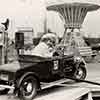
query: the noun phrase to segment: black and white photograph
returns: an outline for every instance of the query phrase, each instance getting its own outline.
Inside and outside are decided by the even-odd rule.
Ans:
[[[0,0],[0,100],[100,100],[100,0]]]

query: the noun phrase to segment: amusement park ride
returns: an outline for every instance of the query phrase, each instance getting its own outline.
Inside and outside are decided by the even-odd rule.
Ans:
[[[18,60],[18,61],[6,64],[1,65],[0,68],[0,77],[1,83],[0,81],[0,86],[4,88],[1,92],[6,93],[8,93],[10,89],[11,89],[15,90],[13,92],[19,96],[21,100],[32,100],[35,96],[37,92],[37,91],[56,85],[66,82],[69,79],[75,80],[75,82],[77,81],[91,83],[96,85],[100,85],[99,83],[92,82],[85,80],[87,72],[86,68],[86,64],[83,58],[79,56],[67,55],[65,54],[69,54],[65,51],[70,47],[75,48],[85,47],[84,42],[83,40],[82,46],[79,41],[75,41],[78,39],[74,36],[78,33],[74,31],[77,29],[79,34],[80,33],[80,29],[84,20],[85,17],[88,11],[91,11],[96,10],[100,8],[100,6],[94,4],[86,3],[77,3],[79,2],[71,3],[67,3],[67,2],[63,0],[61,1],[59,0],[59,2],[54,2],[50,4],[47,6],[47,10],[52,10],[58,12],[63,19],[65,23],[65,29],[63,37],[61,42],[56,49],[59,48],[61,49],[63,55],[61,57],[60,55],[51,57],[52,58],[46,58],[38,56],[30,55],[19,55]],[[70,32],[67,31],[70,29]]]
[[[74,47],[73,46],[79,49],[80,50],[80,54],[83,56],[85,55],[83,54],[90,55],[92,53],[91,48],[88,47],[84,41],[82,37],[82,34],[80,30],[82,28],[82,24],[86,15],[88,12],[96,10],[100,8],[100,6],[96,5],[97,4],[85,3],[77,3],[79,2],[68,3],[67,1],[63,0],[57,0],[59,1],[48,3],[47,6],[47,10],[52,11],[58,12],[62,20],[63,22],[64,20],[64,25],[65,29],[63,37],[61,42],[61,46],[65,47],[63,48],[66,49],[67,44],[69,49],[70,46]],[[78,31],[79,32],[75,32],[76,28]],[[84,51],[86,53],[81,53]],[[66,51],[65,49],[64,52]],[[69,31],[70,29],[70,33]],[[89,50],[86,50],[87,49]]]

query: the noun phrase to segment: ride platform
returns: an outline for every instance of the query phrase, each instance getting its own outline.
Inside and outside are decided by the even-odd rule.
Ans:
[[[75,82],[71,80],[67,79],[61,79],[61,80],[49,83],[41,83],[42,85],[42,89],[44,89],[40,91],[37,95],[34,100],[80,100],[80,98],[84,97],[84,99],[82,100],[93,100],[94,97],[100,97],[100,87],[99,85],[95,85],[83,82]],[[91,81],[100,83],[100,63],[94,63],[96,64],[91,63],[93,64],[88,64],[87,66],[88,74],[86,80],[90,80]],[[9,95],[0,95],[0,100],[2,99],[5,100],[21,100],[16,96],[15,96],[11,93],[7,94]]]

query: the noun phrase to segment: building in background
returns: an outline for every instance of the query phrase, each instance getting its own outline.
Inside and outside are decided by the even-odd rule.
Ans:
[[[32,27],[19,27],[18,26],[17,31],[15,34],[15,46],[18,52],[18,54],[20,54],[24,53],[24,50],[26,50],[30,48],[32,47],[30,46],[34,46],[33,45],[34,31]]]

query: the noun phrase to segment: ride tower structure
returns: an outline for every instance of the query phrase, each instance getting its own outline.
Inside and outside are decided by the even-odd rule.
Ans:
[[[53,11],[58,12],[61,18],[64,22],[64,26],[65,28],[63,36],[60,44],[65,48],[68,46],[67,50],[70,47],[78,48],[82,47],[86,47],[87,46],[83,39],[80,29],[82,28],[82,24],[84,20],[87,13],[93,11],[94,11],[100,8],[100,6],[96,4],[90,3],[85,3],[75,2],[69,3],[65,0],[59,0],[55,2],[47,3],[47,10],[49,11]],[[74,30],[78,30],[77,32]],[[63,50],[66,51],[66,49]]]

